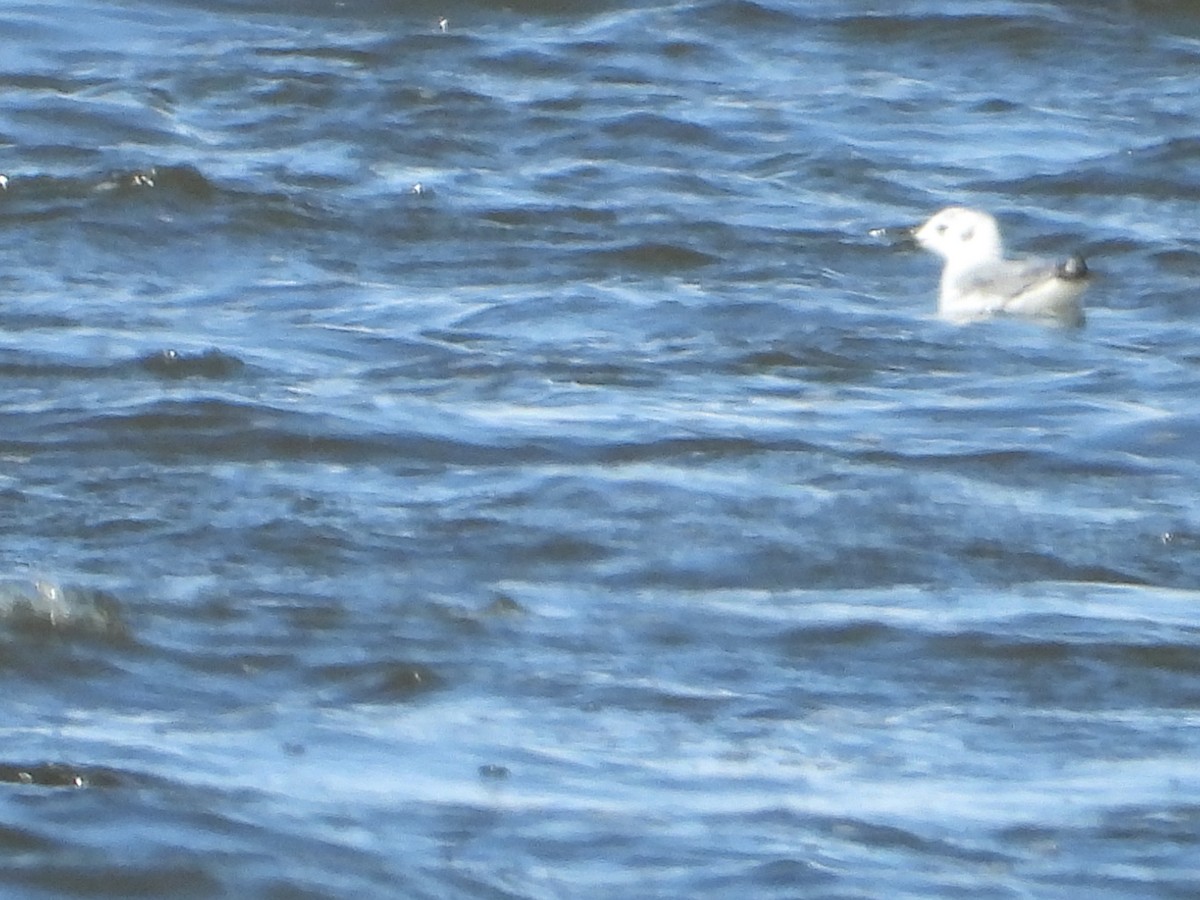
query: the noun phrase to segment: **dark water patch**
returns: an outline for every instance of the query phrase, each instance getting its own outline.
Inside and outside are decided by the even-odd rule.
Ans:
[[[1150,254],[1150,258],[1156,266],[1161,268],[1170,273],[1178,275],[1193,275],[1200,270],[1200,250],[1188,248],[1177,248],[1157,251]]]
[[[420,339],[404,340],[389,338],[382,341],[380,347],[390,359],[384,364],[364,370],[361,377],[366,381],[383,384],[410,383],[413,390],[417,390],[421,381],[430,382],[439,377],[457,377],[468,374],[475,365],[486,367],[487,363],[469,349],[464,349],[461,345],[487,342],[488,336],[481,333],[465,333],[431,330],[422,335]]]
[[[1107,812],[1097,832],[1100,839],[1114,842],[1114,846],[1126,844],[1131,841],[1163,841],[1181,848],[1194,846],[1200,849],[1200,806],[1185,800],[1163,807],[1137,805]]]
[[[285,118],[291,109],[306,109],[315,110],[326,109],[336,105],[343,86],[339,78],[327,74],[293,73],[281,73],[281,79],[265,85],[256,92],[254,100],[264,108],[279,110],[281,118],[271,123],[278,128],[293,124]]]
[[[574,206],[548,206],[542,205],[495,209],[483,212],[480,216],[483,220],[514,227],[534,227],[543,232],[550,227],[560,228],[583,225],[590,231],[596,227],[605,228],[615,225],[618,221],[616,214],[611,209]]]
[[[1130,10],[1131,14],[1140,19],[1145,16],[1165,24],[1174,23],[1184,33],[1194,36],[1193,20],[1200,19],[1200,9],[1188,0],[1138,0],[1130,0],[1124,6]]]
[[[1183,471],[1190,471],[1193,460],[1190,455],[1178,453],[1181,447],[1192,446],[1200,439],[1200,417],[1190,412],[1148,419],[1138,419],[1132,423],[1100,428],[1081,442],[1083,449],[1093,453],[1100,452],[1111,460],[1129,459],[1131,465],[1137,465],[1145,461],[1157,461],[1183,467]]]
[[[584,710],[598,710],[618,708],[626,711],[685,717],[696,722],[713,721],[726,710],[737,703],[736,699],[723,693],[720,685],[707,685],[704,689],[692,690],[690,685],[674,684],[649,684],[639,679],[623,683],[619,678],[614,683],[601,686],[589,685],[577,685],[579,703]]]
[[[138,360],[140,367],[153,374],[172,379],[197,378],[226,379],[235,376],[245,368],[245,364],[236,357],[214,348],[197,353],[184,353],[171,349],[149,354]]]
[[[357,437],[331,420],[319,424],[305,415],[230,399],[204,397],[156,401],[142,408],[123,413],[104,413],[77,424],[65,445],[124,455],[131,453],[159,458],[264,459],[344,458],[364,460],[382,453],[395,452],[406,440],[368,434]],[[417,437],[413,446],[430,445],[430,441]],[[432,440],[433,445],[444,446],[444,442]]]
[[[63,95],[90,90],[102,86],[105,82],[100,78],[87,79],[76,74],[69,78],[42,72],[24,72],[9,71],[0,74],[0,87],[19,93],[27,91],[37,93],[42,92],[53,95]]]
[[[675,458],[690,459],[698,463],[703,460],[711,461],[756,456],[765,451],[804,452],[817,452],[819,448],[800,439],[784,442],[759,440],[751,438],[711,436],[679,436],[639,443],[623,443],[599,450],[598,458],[607,462],[625,462],[667,460]]]
[[[296,829],[264,829],[257,818],[272,802],[267,794],[245,784],[251,768],[243,765],[228,788],[191,787],[186,780],[171,780],[90,766],[64,766],[85,776],[112,773],[119,782],[102,790],[79,790],[70,782],[57,789],[48,785],[39,791],[16,783],[0,785],[11,797],[8,810],[49,843],[9,857],[0,876],[0,888],[16,896],[134,897],[139,896],[195,898],[226,896],[234,885],[237,893],[259,897],[339,897],[349,884],[366,896],[382,896],[395,886],[367,854],[338,839],[332,825],[322,838]],[[294,861],[283,871],[272,861],[284,852]],[[275,750],[275,765],[297,765],[297,759],[283,757]],[[17,767],[41,772],[45,767]],[[282,774],[277,769],[266,781]]]
[[[602,126],[602,132],[612,138],[682,145],[693,151],[706,147],[717,148],[730,147],[731,138],[705,125],[671,116],[647,112],[628,113]]]
[[[1135,801],[1100,811],[1096,821],[1074,826],[1040,827],[1035,825],[1017,826],[999,830],[997,840],[1048,874],[1047,882],[1053,884],[1090,882],[1096,892],[1119,896],[1148,895],[1183,900],[1195,892],[1190,878],[1191,862],[1200,842],[1196,806],[1185,797],[1174,802],[1166,800],[1160,804]],[[1103,861],[1100,870],[1081,880],[1069,873],[1069,860],[1085,854]]]
[[[629,388],[649,388],[661,383],[662,377],[658,372],[648,367],[635,367],[597,361],[593,362],[584,361],[568,363],[548,361],[543,368],[547,375],[555,381],[580,385],[601,386],[621,386]]]
[[[543,49],[519,48],[511,48],[484,62],[488,69],[505,75],[518,78],[557,78],[566,79],[578,73],[575,63],[558,53]]]
[[[36,831],[4,825],[0,825],[0,852],[16,855],[25,853],[44,852],[52,850],[56,845],[53,839],[40,835]]]
[[[857,844],[874,852],[893,852],[915,853],[924,858],[952,859],[962,863],[994,867],[1005,866],[1015,862],[1010,855],[984,847],[973,847],[949,838],[935,838],[901,827],[867,820],[843,817],[821,817],[814,824],[836,841]]]
[[[792,894],[798,889],[816,889],[820,887],[828,891],[837,880],[836,874],[820,864],[796,857],[790,857],[749,864],[745,869],[737,873],[724,884],[718,883],[711,885],[722,892],[726,890],[737,892],[740,885],[757,885],[756,890],[772,891],[778,890],[785,894]],[[831,899],[837,897],[836,893],[825,894]]]
[[[854,454],[858,458],[884,465],[914,466],[932,471],[957,472],[966,475],[975,475],[994,481],[1020,483],[1031,477],[1050,474],[1080,476],[1085,474],[1100,477],[1138,474],[1146,471],[1135,460],[1109,455],[1080,456],[1051,449],[1008,448],[993,450],[963,450],[954,453],[920,452],[911,453],[871,448]],[[987,546],[981,543],[980,549],[986,556]]]
[[[264,59],[307,60],[341,63],[356,68],[373,67],[381,61],[380,55],[371,51],[342,46],[331,46],[319,44],[308,46],[289,44],[278,46],[267,46],[255,48],[253,52]]]
[[[79,327],[81,323],[78,317],[61,313],[45,312],[30,309],[18,310],[9,308],[0,312],[0,322],[7,333],[18,333],[22,331],[37,331],[45,329],[67,329]],[[10,348],[5,350],[3,358],[15,366],[20,366],[19,360],[28,358],[29,354],[23,349]],[[32,364],[36,369],[37,363]]]
[[[48,896],[66,896],[122,899],[139,896],[190,898],[205,898],[221,894],[221,880],[200,863],[128,865],[124,864],[114,865],[97,862],[71,868],[62,864],[49,865],[37,870],[15,870],[4,880],[20,885],[22,891],[47,892]]]
[[[655,456],[665,451],[654,445],[640,450],[616,445],[610,440],[563,440],[551,431],[527,434],[511,433],[503,424],[471,426],[451,437],[405,427],[386,434],[353,420],[306,414],[227,399],[200,397],[155,401],[138,410],[122,413],[104,413],[71,423],[67,432],[48,422],[40,425],[39,445],[44,451],[56,443],[54,432],[61,434],[61,451],[107,453],[114,459],[143,458],[162,462],[191,460],[317,460],[366,463],[407,464],[520,466],[536,461],[577,462],[613,456]],[[0,446],[19,453],[22,442],[0,440]],[[444,432],[450,420],[441,423],[425,422]],[[717,439],[708,446],[711,451],[723,443]],[[705,447],[703,440],[693,446]]]
[[[708,21],[743,32],[764,29],[786,32],[802,26],[807,22],[803,8],[795,8],[785,4],[784,8],[768,3],[759,3],[752,0],[716,0],[699,4],[693,13],[702,21]]]
[[[117,770],[93,766],[79,766],[61,763],[22,764],[0,761],[0,782],[12,784],[54,788],[115,788],[129,785],[133,780]]]
[[[322,693],[336,695],[338,702],[378,704],[410,703],[446,687],[446,680],[437,670],[427,665],[409,662],[381,661],[361,664],[344,664],[324,667],[313,674]]]
[[[91,210],[102,210],[113,204],[127,204],[132,200],[151,201],[158,206],[191,208],[196,204],[207,204],[219,195],[218,188],[193,167],[165,165],[95,174],[69,175],[25,175],[11,177],[7,190],[0,194],[0,210],[10,222],[32,223],[69,216],[74,217]]]
[[[92,379],[104,375],[106,367],[101,364],[90,365],[73,360],[57,359],[22,350],[0,349],[0,375],[13,380],[20,379]],[[9,321],[23,317],[1,316],[0,321],[7,330],[16,331],[24,329],[67,328],[74,324],[59,318],[36,316],[24,321]]]
[[[196,169],[190,166],[169,166],[163,165],[136,170],[109,173],[92,190],[126,192],[142,189],[156,189],[156,197],[176,197],[188,200],[208,200],[215,196],[217,188]]]
[[[676,39],[664,41],[660,50],[666,58],[677,61],[715,62],[721,59],[719,46],[710,43],[698,40]]]
[[[611,549],[601,542],[562,535],[547,536],[540,541],[531,541],[527,534],[518,542],[514,542],[512,558],[519,558],[535,564],[560,565],[567,564],[585,564],[598,561],[611,556]]]
[[[797,385],[796,390],[802,392],[804,384],[838,384],[869,383],[878,378],[883,361],[862,355],[852,341],[848,342],[840,338],[813,334],[796,334],[783,341],[776,339],[777,345],[747,353],[730,360],[729,369],[741,375],[771,374],[782,377],[791,377],[802,383]]]
[[[94,384],[105,378],[126,378],[132,374],[149,373],[164,379],[230,379],[245,371],[246,365],[234,355],[211,349],[191,352],[169,349],[147,354],[135,360],[112,362],[81,362],[76,359],[56,359],[52,356],[30,353],[25,350],[0,350],[0,374],[13,380],[22,379],[47,383],[53,382]],[[4,324],[9,330],[33,330],[70,328],[70,324],[59,319],[33,318],[16,323],[16,329],[5,320]]]
[[[51,94],[42,94],[38,103],[10,108],[8,118],[13,132],[22,145],[30,143],[35,136],[69,143],[83,134],[92,146],[115,146],[124,138],[132,144],[148,147],[158,147],[171,143],[172,133],[165,120],[141,108],[119,103],[109,103],[94,97],[83,103],[75,96]]]
[[[692,248],[652,241],[645,241],[616,248],[594,251],[589,256],[593,263],[607,267],[614,266],[624,269],[651,271],[662,271],[685,270],[711,265],[719,261],[718,257]]]
[[[486,116],[500,112],[506,108],[495,96],[458,84],[432,86],[416,88],[405,84],[398,84],[387,88],[382,102],[392,113],[405,112],[414,116],[409,127],[416,129],[419,125],[470,121],[476,123]]]
[[[929,697],[974,697],[973,703],[988,707],[990,698],[1004,696],[1019,708],[1091,711],[1151,708],[1190,709],[1200,702],[1200,645],[1189,642],[1154,644],[1123,643],[1101,634],[1075,639],[1052,637],[1054,628],[1017,624],[1008,635],[1002,623],[993,631],[964,630],[941,635],[865,621],[792,629],[770,641],[791,665],[810,672],[841,672],[846,680],[842,691],[857,691],[875,683],[876,674],[887,670],[889,678]],[[1079,741],[1094,742],[1095,728],[1081,730]],[[969,684],[966,694],[960,687]]]
[[[804,657],[817,650],[822,656],[852,652],[897,642],[904,634],[899,630],[883,623],[867,621],[860,621],[833,625],[804,627],[790,630],[781,636],[780,643],[789,653],[799,657]]]
[[[991,577],[997,581],[1003,581],[1006,572],[1019,573],[1018,580],[1030,580],[1093,582],[1103,584],[1145,584],[1153,582],[1134,571],[1120,569],[1115,566],[1071,561],[1072,549],[1066,546],[1042,551],[998,541],[970,541],[960,551],[974,563],[984,563],[983,569],[992,573]]]
[[[638,70],[612,65],[606,66],[597,66],[593,78],[598,83],[619,87],[646,87],[654,84],[654,75],[644,70]]]
[[[1200,676],[1200,633],[1197,642],[1181,642],[1168,636],[1138,635],[1125,642],[1113,642],[1104,634],[1091,629],[1089,620],[1065,618],[1036,618],[1020,622],[1011,635],[988,633],[964,633],[938,639],[937,643],[945,642],[945,648],[971,658],[1034,664],[1063,664],[1073,660],[1088,665],[1100,663],[1111,665],[1116,670],[1140,669],[1157,672],[1164,676],[1176,675],[1190,677]],[[1040,639],[1031,635],[1065,631],[1059,639]]]
[[[478,771],[479,777],[491,780],[503,780],[509,778],[512,774],[510,769],[502,765],[496,764],[486,764],[479,766]]]
[[[587,20],[612,12],[624,12],[629,5],[621,0],[601,0],[601,2],[589,3],[582,0],[512,0],[505,3],[503,7],[507,20],[512,21],[511,16],[517,16],[516,21],[522,21],[529,16],[545,17],[552,21],[563,19],[570,20],[582,19]],[[482,0],[469,0],[464,6],[464,10],[495,11],[496,5]],[[452,18],[457,21],[459,17],[456,15]]]
[[[1160,647],[1142,647],[1101,640],[1071,641],[967,633],[933,640],[929,651],[977,668],[976,681],[982,685],[988,681],[1020,698],[1022,705],[1061,706],[1072,709],[1120,709],[1130,707],[1194,708],[1200,701],[1200,646],[1192,644]]]
[[[243,536],[244,558],[247,563],[256,558],[268,558],[277,560],[279,564],[311,567],[328,568],[353,558],[358,543],[354,535],[327,523],[305,521],[294,517],[270,519],[247,528]],[[234,551],[234,560],[242,555]]]
[[[528,610],[518,601],[506,594],[501,594],[496,597],[483,608],[482,615],[489,617],[498,617],[521,616],[528,614]]]
[[[52,635],[64,638],[98,638],[121,644],[131,636],[117,598],[105,592],[63,585],[45,579],[32,582],[12,581],[0,584],[0,626],[13,635]]]
[[[1055,18],[1024,13],[1005,15],[972,12],[964,14],[879,14],[865,15],[849,14],[835,18],[836,25],[845,40],[851,43],[867,42],[880,46],[908,44],[927,50],[939,49],[948,52],[964,48],[974,53],[993,52],[999,49],[1018,54],[1051,49],[1070,41],[1070,31]]]
[[[139,658],[143,649],[116,598],[104,593],[40,582],[29,585],[7,582],[0,591],[0,673],[22,685],[22,695],[34,703],[36,697],[67,691],[75,703],[104,704],[105,692],[124,679],[126,667]]]
[[[175,704],[181,709],[189,704],[210,705],[216,698],[238,696],[246,698],[256,694],[266,699],[301,668],[296,653],[283,651],[245,650],[244,631],[231,628],[223,636],[227,646],[215,651],[194,650],[180,661],[190,675],[198,675],[202,682],[166,690],[147,689],[143,702],[153,707],[156,703]]]
[[[808,354],[802,356],[797,353],[784,349],[767,349],[749,353],[733,362],[731,369],[746,374],[753,374],[781,369],[808,367],[812,362]],[[845,362],[842,358],[834,357],[835,363]]]
[[[1010,191],[1016,189],[1036,195],[1049,197],[1110,196],[1136,197],[1147,200],[1176,202],[1195,200],[1200,194],[1200,178],[1197,174],[1197,163],[1200,159],[1200,139],[1182,136],[1148,146],[1112,154],[1097,161],[1062,172],[1033,175],[1021,179],[1018,185],[989,181],[973,182],[971,188],[977,190]]]
[[[556,96],[535,98],[528,101],[528,111],[545,114],[546,119],[561,125],[564,117],[587,112],[591,107],[585,95],[577,94],[565,94]],[[579,167],[578,171],[584,172],[591,171],[595,168],[585,163]]]
[[[1134,172],[1114,171],[1108,168],[1084,169],[1061,174],[1028,177],[1022,180],[1020,187],[1029,194],[1050,197],[1111,196],[1115,194],[1155,201],[1195,201],[1200,195],[1200,182],[1189,184],[1168,178]],[[972,184],[972,190],[997,190],[1001,186],[991,181]],[[1005,186],[1006,191],[1012,186]]]
[[[1022,108],[1020,104],[1010,100],[1002,98],[989,98],[977,101],[970,107],[971,111],[986,114],[1005,114],[1016,113]]]

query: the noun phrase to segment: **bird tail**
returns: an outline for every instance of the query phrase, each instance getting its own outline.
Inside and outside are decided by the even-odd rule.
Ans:
[[[1067,260],[1059,264],[1057,268],[1057,273],[1058,277],[1068,280],[1081,280],[1089,277],[1089,270],[1085,259],[1080,255],[1074,255]]]

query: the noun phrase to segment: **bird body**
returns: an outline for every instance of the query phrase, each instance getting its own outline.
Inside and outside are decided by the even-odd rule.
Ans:
[[[1087,285],[1088,269],[1082,256],[1060,261],[1038,258],[1006,259],[998,223],[989,213],[962,207],[950,207],[940,211],[912,232],[918,244],[942,257],[945,262],[940,282],[938,313],[950,321],[963,322],[1003,314],[1049,318],[1068,324],[1082,324],[1083,316],[1080,298]]]

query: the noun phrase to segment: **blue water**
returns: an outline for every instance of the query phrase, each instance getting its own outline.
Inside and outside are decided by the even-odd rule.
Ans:
[[[1200,889],[1200,365],[1195,339],[1200,241],[1200,12],[1193,3],[811,2],[396,4],[379,0],[57,3],[0,8],[0,406],[0,895],[18,897],[450,897],[1193,898]],[[1083,329],[1004,319],[958,327],[936,319],[937,261],[878,237],[952,203],[992,210],[1017,252],[1086,255],[1094,272]]]

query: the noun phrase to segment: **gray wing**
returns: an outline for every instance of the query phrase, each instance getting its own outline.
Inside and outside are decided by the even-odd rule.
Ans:
[[[1053,260],[1038,258],[1029,258],[1020,260],[1000,260],[982,264],[966,272],[956,281],[955,288],[963,295],[979,294],[995,298],[1001,306],[1005,301],[1018,297],[1045,282],[1061,276],[1061,264]]]

